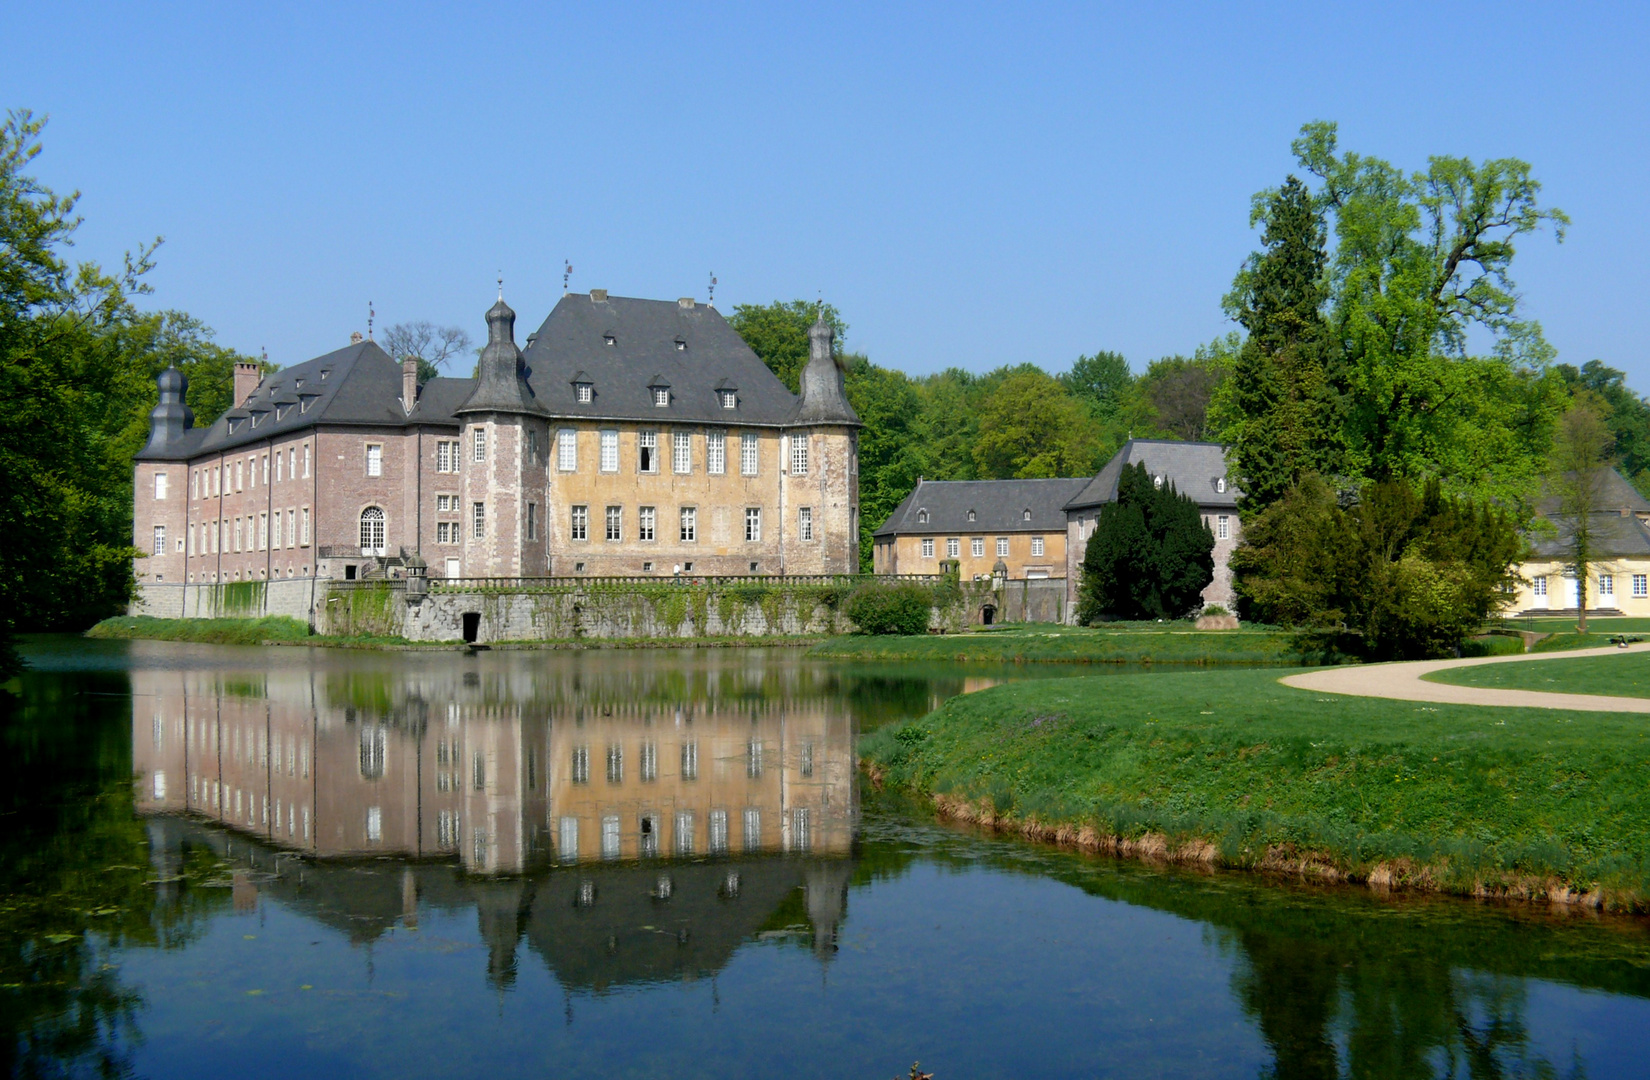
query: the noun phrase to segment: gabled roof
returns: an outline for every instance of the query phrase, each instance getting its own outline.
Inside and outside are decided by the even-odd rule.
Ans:
[[[1619,510],[1590,515],[1591,548],[1595,559],[1630,557],[1650,557],[1650,529],[1641,518],[1630,512],[1624,515]],[[1539,534],[1531,536],[1532,558],[1564,561],[1572,556],[1570,544],[1574,534],[1575,518],[1555,516],[1547,518],[1556,529],[1556,535],[1544,536]]]
[[[734,425],[782,425],[794,416],[798,401],[714,309],[703,304],[577,294],[564,295],[530,341],[524,355],[535,400],[557,417],[672,422],[706,422]],[[716,388],[727,379],[738,388],[736,409],[723,409]],[[582,370],[593,389],[592,402],[577,403],[573,377]],[[650,387],[667,384],[671,393],[668,407],[655,407]]]
[[[872,535],[996,533],[1005,532],[1062,532],[1066,529],[1065,503],[1089,482],[1084,478],[970,481],[919,481],[913,491]],[[1032,513],[1029,521],[1024,518],[1026,510]],[[967,517],[971,510],[975,515],[973,522]]]
[[[370,339],[266,375],[245,402],[225,413],[198,434],[181,458],[228,451],[275,437],[287,436],[322,423],[398,427],[421,423],[457,426],[453,410],[474,390],[474,379],[435,378],[424,384],[411,417],[401,408],[401,366]]]
[[[1119,479],[1124,466],[1143,463],[1151,474],[1173,483],[1177,491],[1190,497],[1200,506],[1235,509],[1241,493],[1229,479],[1224,447],[1217,443],[1164,440],[1130,439],[1083,489],[1065,504],[1065,510],[1087,509],[1115,501]]]
[[[1634,513],[1650,513],[1650,500],[1646,500],[1615,468],[1602,470],[1595,504],[1596,512],[1605,513],[1617,513],[1624,510]],[[1550,517],[1559,514],[1560,502],[1559,496],[1545,492],[1537,502],[1536,510],[1544,516]]]

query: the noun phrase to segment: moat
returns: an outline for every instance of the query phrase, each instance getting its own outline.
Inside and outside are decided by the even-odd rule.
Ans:
[[[1003,679],[1089,676],[1102,694],[1107,671],[814,662],[789,649],[405,654],[32,638],[24,651],[33,666],[5,723],[1,1007],[7,1073],[166,1076],[895,1076],[917,1059],[940,1080],[980,1076],[1277,1077],[1650,1076],[1650,923],[1635,920],[1157,868],[1038,847],[938,823],[926,811],[865,789],[854,763],[857,734]]]

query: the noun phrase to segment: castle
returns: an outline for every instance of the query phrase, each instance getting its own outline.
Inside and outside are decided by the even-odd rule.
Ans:
[[[207,428],[194,428],[183,374],[174,368],[162,373],[148,441],[135,459],[134,526],[141,608],[157,614],[199,613],[201,587],[240,582],[308,581],[312,606],[316,581],[395,575],[416,556],[432,577],[501,579],[585,575],[805,575],[858,571],[858,417],[847,402],[827,323],[815,322],[799,394],[790,393],[714,308],[694,302],[621,298],[594,291],[564,295],[522,351],[515,343],[513,310],[501,299],[486,313],[489,334],[474,378],[419,379],[416,359],[392,359],[370,339],[261,377],[251,363],[237,366],[234,406]]]

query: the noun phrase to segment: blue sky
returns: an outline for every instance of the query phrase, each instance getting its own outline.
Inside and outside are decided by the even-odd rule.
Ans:
[[[1650,290],[1650,219],[1640,206],[1650,180],[1650,6],[1445,5],[624,5],[586,2],[562,5],[9,5],[0,104],[51,114],[38,174],[52,186],[83,191],[78,257],[109,261],[156,234],[165,236],[151,302],[202,317],[225,343],[287,365],[346,343],[374,301],[380,326],[409,318],[461,324],[480,338],[499,271],[526,336],[560,296],[563,258],[574,263],[573,287],[644,297],[705,296],[708,274],[718,274],[717,306],[824,295],[850,323],[848,346],[911,373],[1031,361],[1061,371],[1080,353],[1115,348],[1137,367],[1228,331],[1218,302],[1256,238],[1247,226],[1249,196],[1290,172],[1289,142],[1304,120],[1337,120],[1343,146],[1419,169],[1430,154],[1525,158],[1574,225],[1568,239],[1526,238],[1513,275],[1564,361],[1603,358],[1650,391],[1650,357],[1640,325]]]

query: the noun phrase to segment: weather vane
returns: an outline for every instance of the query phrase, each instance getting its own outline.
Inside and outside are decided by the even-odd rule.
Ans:
[[[367,322],[368,326],[368,332],[367,336],[369,340],[373,340],[373,324],[375,316],[375,312],[373,308],[373,302],[369,300],[369,313]]]
[[[567,293],[571,274],[574,271],[570,260],[564,260],[564,295]]]
[[[498,290],[498,297],[499,301],[502,301],[502,271],[499,269],[497,278]]]
[[[717,283],[717,276],[711,271],[709,282],[709,289],[708,302],[709,306],[714,306],[714,293]]]

